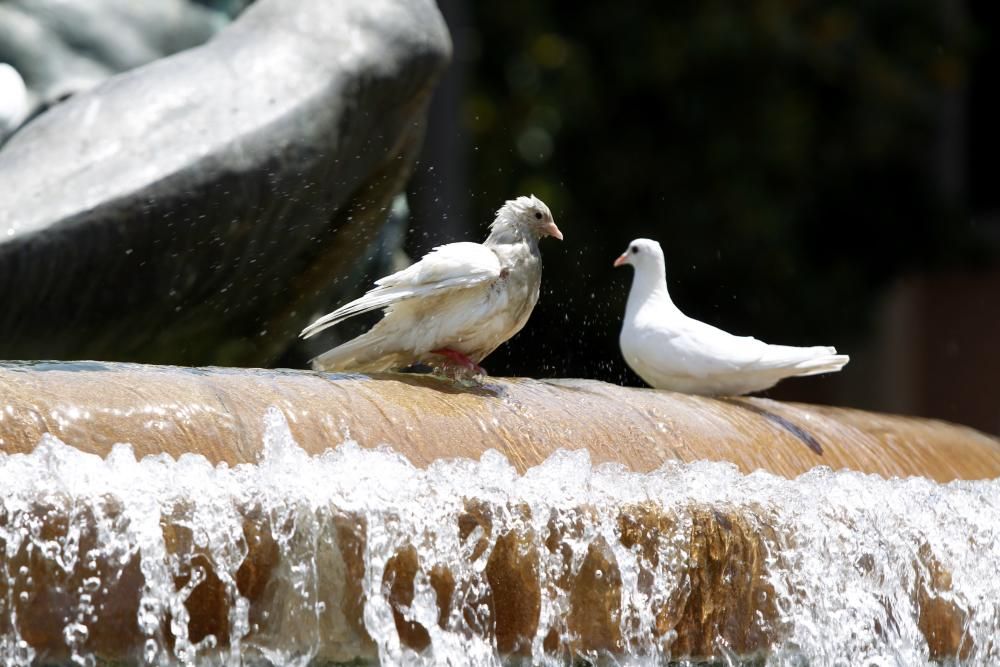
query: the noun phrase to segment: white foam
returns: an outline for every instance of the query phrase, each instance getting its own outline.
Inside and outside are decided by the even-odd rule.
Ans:
[[[342,567],[334,556],[337,517],[358,516],[366,523],[363,621],[383,664],[498,665],[495,641],[468,628],[468,610],[453,602],[445,627],[439,627],[436,595],[428,577],[431,565],[446,564],[467,600],[487,592],[483,573],[496,537],[514,529],[538,541],[541,612],[532,662],[563,664],[541,650],[550,628],[560,628],[569,608],[568,594],[556,584],[565,568],[579,569],[593,540],[604,539],[615,558],[622,582],[621,632],[629,653],[618,664],[660,663],[668,656],[673,634],[653,639],[653,604],[665,602],[686,577],[686,553],[694,506],[736,511],[774,529],[768,543],[768,576],[776,594],[781,628],[767,664],[923,664],[929,662],[928,644],[917,626],[916,590],[928,577],[917,554],[923,545],[952,576],[947,599],[968,615],[969,664],[1000,663],[1000,644],[991,640],[1000,628],[1000,481],[938,484],[922,479],[894,480],[820,468],[791,481],[761,472],[743,476],[733,465],[715,463],[671,464],[643,475],[612,465],[594,466],[585,451],[560,451],[522,476],[501,454],[490,450],[479,461],[445,460],[420,470],[388,447],[371,450],[346,441],[315,457],[297,447],[279,410],[271,409],[267,416],[262,459],[254,465],[214,466],[200,455],[150,457],[137,461],[129,445],[117,445],[105,461],[46,436],[31,455],[0,455],[0,532],[10,599],[0,599],[0,626],[14,629],[0,636],[0,663],[28,665],[37,657],[23,639],[12,595],[33,590],[27,571],[11,571],[10,560],[23,548],[35,549],[59,571],[79,577],[63,634],[68,653],[82,665],[95,659],[88,645],[96,616],[92,597],[104,587],[96,562],[126,564],[138,553],[145,582],[136,623],[145,639],[134,659],[152,664],[243,664],[256,661],[307,665],[316,655],[339,610],[340,600],[324,597],[322,569]],[[263,623],[236,588],[236,575],[248,551],[243,525],[248,521],[271,533],[282,555],[278,574],[284,586]],[[414,602],[404,614],[429,630],[430,648],[418,655],[399,639],[383,579],[389,557],[412,544],[422,567],[416,576]],[[184,602],[205,575],[204,558],[224,587],[229,605],[229,637],[191,641]],[[671,533],[660,536],[657,567],[620,542],[618,518],[623,504],[648,503],[677,518]],[[484,553],[472,558],[479,533],[461,540],[457,521],[471,497],[493,509],[492,541]],[[69,519],[69,531],[56,539],[42,539],[40,504]],[[543,545],[551,522],[564,528],[565,551],[552,552]],[[163,526],[187,540],[168,550]],[[87,530],[95,531],[94,549],[81,547]],[[642,585],[642,571],[653,572],[653,585]],[[174,584],[179,574],[191,575],[187,585]],[[716,647],[724,659],[727,649],[721,640]]]

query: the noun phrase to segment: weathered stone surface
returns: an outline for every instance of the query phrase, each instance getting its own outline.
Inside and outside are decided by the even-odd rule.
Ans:
[[[432,0],[260,0],[208,43],[114,77],[52,109],[19,131],[0,152],[0,296],[6,305],[0,317],[0,358],[99,358],[197,364],[263,365],[286,352],[300,327],[335,297],[334,277],[346,275],[378,233],[392,198],[405,180],[421,138],[423,113],[434,83],[449,56],[449,35]]]
[[[559,448],[587,448],[594,463],[615,462],[641,472],[656,470],[666,461],[728,460],[747,473],[760,469],[791,478],[820,465],[893,477],[922,476],[941,481],[1000,478],[1000,441],[971,429],[942,422],[832,407],[784,403],[761,398],[717,399],[617,386],[586,380],[489,379],[485,384],[467,387],[429,376],[397,373],[371,377],[282,370],[192,369],[83,361],[79,363],[0,364],[0,389],[5,417],[0,423],[5,452],[31,451],[44,433],[50,433],[81,450],[106,456],[115,443],[132,442],[137,455],[198,452],[214,462],[256,462],[263,444],[263,416],[270,405],[282,409],[299,446],[315,455],[348,437],[367,447],[390,443],[420,467],[444,457],[479,458],[487,449],[498,449],[520,472],[539,464]],[[470,504],[470,525],[486,519]],[[146,413],[161,415],[151,431]]]
[[[516,653],[530,653],[531,641],[538,627],[541,601],[541,595],[538,577],[539,557],[536,549],[534,536],[516,531],[510,531],[496,539],[485,572],[491,594],[490,607],[494,621],[497,649],[504,655]]]
[[[679,583],[668,599],[654,605],[656,635],[663,637],[673,632],[670,647],[678,655],[710,655],[715,652],[717,638],[723,637],[731,649],[739,654],[750,654],[769,644],[777,634],[772,624],[777,615],[773,600],[774,592],[767,582],[765,569],[766,541],[775,542],[773,531],[738,513],[727,514],[695,507],[691,509],[692,525],[689,538],[681,551],[683,562],[675,564],[661,563],[661,540],[676,530],[676,518],[648,506],[632,506],[624,509],[619,517],[622,545],[639,550],[643,578],[652,581],[656,571],[673,567],[678,570]]]

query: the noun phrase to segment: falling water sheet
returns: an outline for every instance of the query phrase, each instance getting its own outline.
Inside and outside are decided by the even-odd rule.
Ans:
[[[680,627],[663,627],[665,610],[691,589],[691,534],[699,513],[710,512],[724,523],[735,514],[759,532],[769,609],[733,635],[766,642],[755,655],[740,657],[723,630],[711,640],[715,660],[781,665],[875,664],[916,665],[939,661],[986,665],[1000,661],[1000,512],[1000,481],[937,483],[921,478],[895,479],[818,468],[792,481],[762,472],[745,475],[723,462],[671,463],[644,475],[613,465],[593,466],[586,451],[559,451],[521,476],[501,454],[490,450],[478,461],[452,458],[418,469],[390,448],[364,449],[352,442],[334,443],[324,454],[312,457],[296,446],[281,412],[267,412],[264,452],[256,465],[214,466],[200,455],[136,457],[126,443],[102,460],[46,435],[32,454],[0,455],[0,546],[4,553],[0,599],[0,663],[15,665],[49,660],[94,665],[112,636],[135,637],[127,658],[134,664],[316,664],[357,658],[386,665],[490,665],[511,662],[565,664],[573,659],[613,664],[663,664],[677,657],[685,638]],[[515,534],[513,560],[526,564],[538,590],[528,636],[515,646],[518,658],[500,658],[506,639],[489,605],[491,557]],[[580,602],[566,578],[582,577],[592,560],[598,544],[609,566],[590,571],[591,585],[613,593],[609,648],[593,650],[600,638],[581,636]],[[939,572],[946,572],[948,586],[931,591],[961,618],[954,656],[936,655],[921,626],[921,603]],[[242,588],[248,555],[263,537],[279,554],[265,585],[252,602]],[[650,508],[671,518],[645,546],[625,539],[622,516],[634,508]],[[206,633],[188,609],[201,588],[217,590],[226,607],[217,634]],[[138,601],[120,628],[102,627],[122,581],[138,567]],[[344,557],[345,526],[363,527],[364,538],[353,545],[364,568],[354,571]],[[351,580],[360,592],[354,631],[343,598],[349,591],[331,579]],[[38,630],[38,608],[61,604],[60,628]],[[401,605],[395,582],[407,561],[413,570]],[[469,524],[470,504],[489,509],[489,524]],[[450,600],[438,600],[444,571],[449,582]]]

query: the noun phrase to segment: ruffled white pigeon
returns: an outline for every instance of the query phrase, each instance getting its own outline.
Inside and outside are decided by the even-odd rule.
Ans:
[[[525,325],[539,297],[542,266],[538,242],[544,236],[563,238],[547,206],[533,195],[509,200],[498,210],[485,243],[459,242],[436,247],[417,263],[375,282],[376,286],[360,298],[315,321],[301,332],[303,339],[309,337],[348,318],[377,309],[385,309],[385,315],[371,330],[313,359],[313,367],[318,370],[375,372],[402,368],[420,362],[428,362],[432,354],[477,373],[485,372],[477,364]]]
[[[701,395],[737,395],[767,389],[786,377],[811,375],[839,371],[849,360],[848,355],[838,355],[833,347],[798,347],[768,344],[751,337],[739,337],[684,315],[672,301],[667,291],[664,256],[659,243],[648,239],[635,239],[613,266],[632,265],[635,271],[619,341],[622,353],[629,366],[652,387]]]

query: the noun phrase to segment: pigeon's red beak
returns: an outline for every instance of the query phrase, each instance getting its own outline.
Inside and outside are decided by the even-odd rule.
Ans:
[[[624,253],[614,261],[613,266],[617,268],[624,265],[628,263],[628,257],[627,253]]]
[[[549,222],[542,226],[542,231],[546,234],[555,238],[561,241],[563,240],[563,235],[554,222]]]

